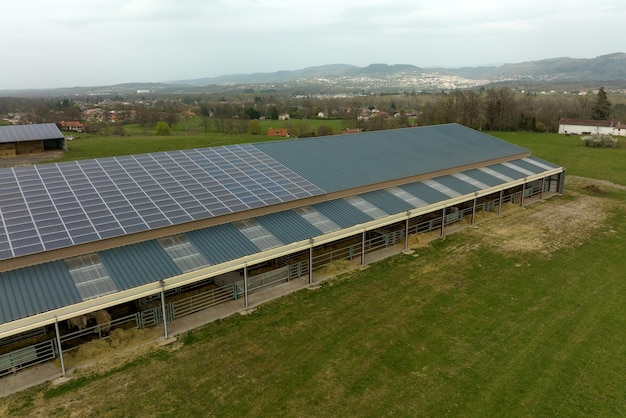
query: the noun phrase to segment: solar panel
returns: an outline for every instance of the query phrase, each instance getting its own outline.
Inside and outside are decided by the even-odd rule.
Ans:
[[[325,193],[324,191],[266,155],[250,144],[224,147],[177,151],[71,162],[0,170],[0,259],[4,259],[158,228],[299,199]]]

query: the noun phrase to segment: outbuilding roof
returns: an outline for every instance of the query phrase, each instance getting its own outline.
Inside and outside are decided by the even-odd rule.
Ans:
[[[64,135],[63,134],[54,123],[47,123],[45,124],[17,125],[0,126],[0,143],[17,142],[40,140],[59,139],[63,139]]]

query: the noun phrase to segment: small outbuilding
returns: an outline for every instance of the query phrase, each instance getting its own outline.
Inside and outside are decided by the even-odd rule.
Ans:
[[[594,120],[580,119],[562,118],[559,122],[559,134],[583,135],[598,134],[619,135],[623,135],[626,131],[624,127],[621,123],[610,120]]]
[[[8,158],[26,154],[40,153],[49,150],[65,150],[66,148],[64,136],[55,123],[48,123],[46,124],[12,125],[8,126],[0,126],[0,158]]]

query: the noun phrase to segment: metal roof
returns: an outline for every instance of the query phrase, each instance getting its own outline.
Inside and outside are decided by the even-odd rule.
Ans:
[[[325,194],[464,166],[494,159],[510,158],[530,153],[525,149],[460,125],[444,125],[285,141],[155,153],[4,169],[0,170],[0,261],[13,258],[200,220]],[[50,129],[60,133],[54,124],[42,125],[23,125],[33,129],[50,125]],[[513,178],[519,178],[520,173],[508,166]]]
[[[442,125],[400,129],[323,137],[312,139],[302,139],[260,143],[254,144],[257,148],[327,192],[349,189],[365,185],[414,176],[523,153],[530,153],[527,149],[518,146],[457,124]]]
[[[82,300],[70,275],[66,263],[61,260],[0,273],[0,324],[9,322],[77,303]],[[106,268],[118,291],[122,291],[183,274],[156,239],[98,252],[99,258]],[[259,249],[233,224],[227,223],[184,233],[186,237],[213,266],[259,253]],[[284,245],[310,240],[324,235],[294,210],[289,209],[257,217],[256,221]],[[428,204],[447,202],[451,197],[428,184],[435,184],[449,188],[464,196],[479,190],[476,186],[451,175],[435,177],[433,183],[427,180],[398,186]],[[349,204],[344,197],[311,205],[316,210],[344,229],[372,222],[373,217]],[[392,216],[403,213],[415,207],[385,189],[359,194],[363,199]],[[487,167],[492,174],[474,168],[461,172],[474,179],[479,179],[486,187],[505,186],[507,182],[494,175],[500,173],[514,174],[516,179],[524,178],[524,174],[503,164],[494,164]],[[510,161],[514,165],[540,174],[559,167],[534,157]]]
[[[63,139],[64,135],[63,134],[54,123],[49,123],[45,124],[17,125],[0,126],[0,143],[17,142],[54,139]]]

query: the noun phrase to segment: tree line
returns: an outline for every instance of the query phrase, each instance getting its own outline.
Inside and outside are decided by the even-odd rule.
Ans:
[[[610,99],[604,88],[600,87],[597,92],[587,92],[580,94],[528,94],[505,87],[432,93],[405,93],[378,95],[356,95],[349,97],[280,95],[277,91],[270,94],[240,93],[213,97],[209,95],[153,98],[149,100],[119,97],[96,103],[79,98],[22,98],[0,97],[0,115],[3,119],[20,112],[25,123],[58,122],[62,120],[82,120],[93,130],[107,134],[124,135],[123,126],[126,122],[137,124],[147,132],[153,131],[158,122],[165,122],[170,128],[175,124],[184,129],[191,118],[200,118],[202,129],[229,134],[257,133],[259,124],[252,121],[263,119],[276,119],[287,114],[289,119],[309,119],[324,118],[341,119],[344,127],[366,131],[448,123],[457,123],[480,130],[557,132],[560,118],[616,120],[626,122],[626,97],[615,93]],[[86,109],[100,109],[97,119],[84,120]]]

